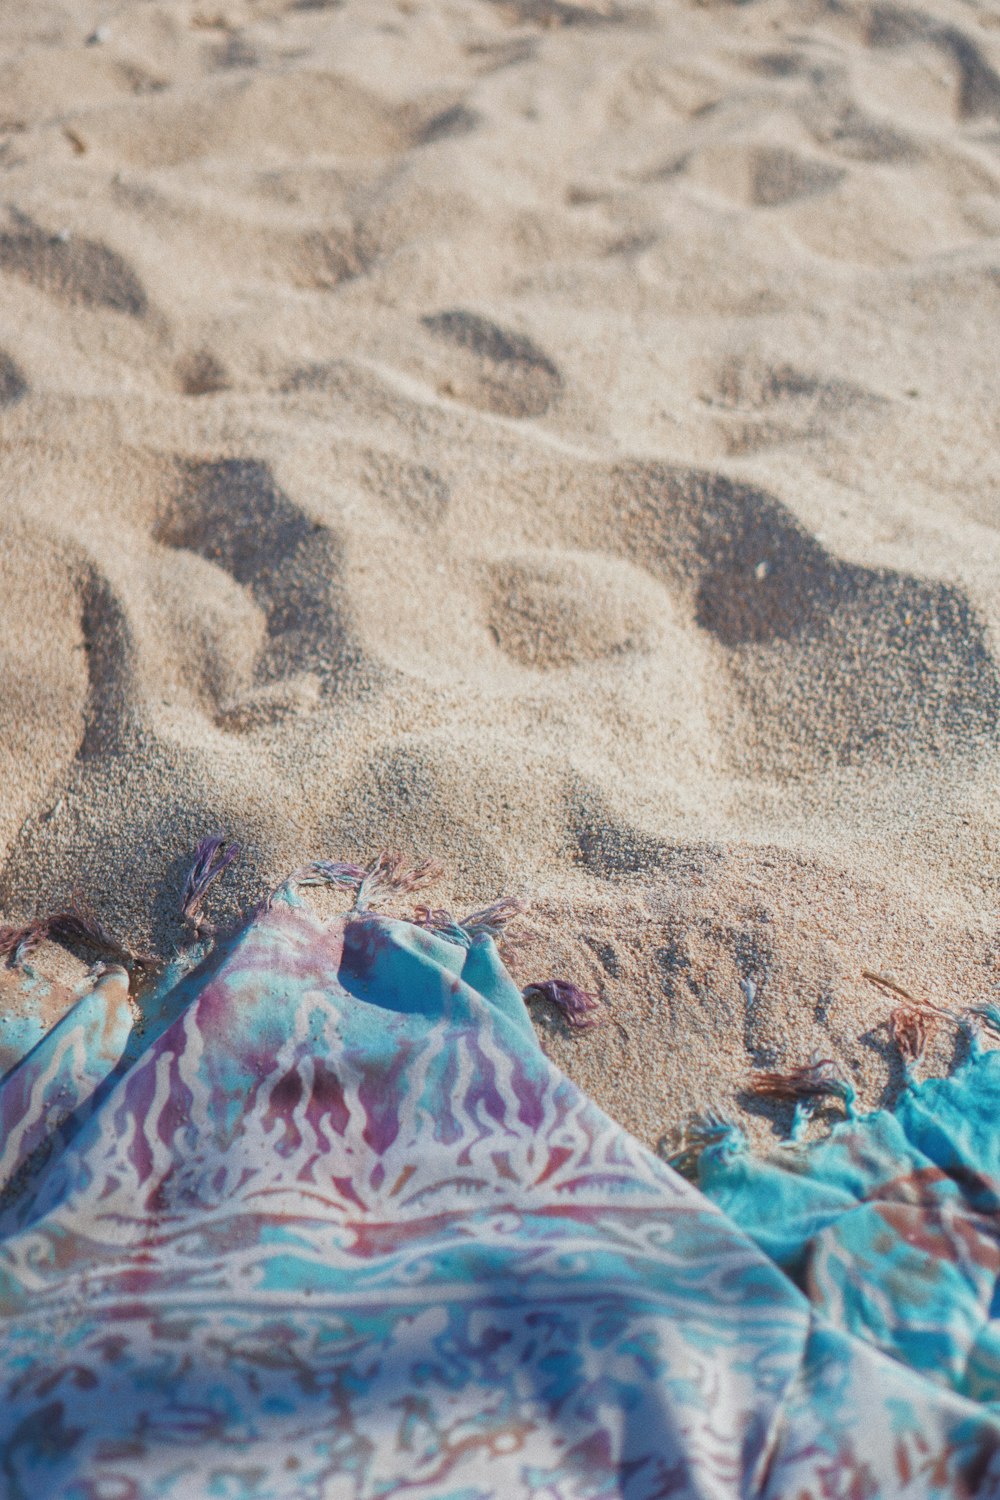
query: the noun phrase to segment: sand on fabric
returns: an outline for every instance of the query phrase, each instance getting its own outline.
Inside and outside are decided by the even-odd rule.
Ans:
[[[605,1027],[580,1038],[540,1013],[546,1047],[614,1115],[651,1144],[695,1108],[743,1109],[748,1070],[835,1055],[874,1103],[899,1080],[869,968],[943,1002],[996,996],[1000,667],[1000,26],[987,7],[763,0],[744,6],[549,0],[153,0],[36,0],[0,16],[0,818],[2,918],[12,922],[78,894],[131,942],[168,954],[180,938],[175,901],[193,842],[222,827],[246,850],[213,911],[231,914],[307,856],[359,858],[392,844],[441,859],[448,874],[431,900],[460,910],[512,892],[533,897],[532,938],[512,959],[522,981],[559,972],[595,989],[609,1010]]]

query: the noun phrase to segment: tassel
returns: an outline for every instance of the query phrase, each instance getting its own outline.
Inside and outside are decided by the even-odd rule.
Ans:
[[[908,1076],[922,1058],[927,1044],[933,1036],[942,1020],[946,1020],[972,1033],[972,1049],[975,1054],[981,1047],[977,1032],[982,1025],[1000,1035],[1000,1009],[988,1005],[959,1011],[916,997],[892,980],[864,969],[861,976],[885,993],[903,1000],[891,1013],[889,1020],[890,1034],[901,1055]]]
[[[557,1006],[570,1026],[576,1030],[588,1030],[602,1023],[604,1016],[592,1014],[601,1008],[595,996],[568,981],[560,979],[552,979],[541,983],[528,985],[522,992],[526,1001],[538,998],[549,1001]]]
[[[47,940],[69,945],[80,944],[98,953],[103,958],[130,968],[149,968],[156,962],[151,956],[137,953],[114,937],[89,909],[78,902],[67,909],[36,920],[20,928],[8,927],[0,929],[0,958],[5,958],[12,967],[19,967]]]
[[[316,885],[331,884],[340,885],[356,891],[364,879],[365,871],[361,867],[349,863],[329,861],[316,861],[295,871],[289,879],[297,885]]]
[[[751,1094],[791,1101],[797,1104],[824,1095],[842,1098],[850,1116],[856,1095],[853,1086],[841,1075],[833,1059],[822,1059],[787,1071],[758,1072],[752,1076],[749,1087]]]
[[[967,1015],[985,1029],[991,1032],[996,1036],[1000,1036],[1000,1007],[990,1004],[970,1008]]]
[[[888,994],[898,997],[905,1001],[906,1005],[898,1008],[903,1011],[910,1009],[918,1011],[928,1019],[932,1017],[949,1020],[960,1025],[964,1015],[950,1008],[941,1006],[931,1001],[913,996],[910,992],[890,979],[863,969],[862,977],[875,986]]]
[[[928,1042],[933,1036],[939,1024],[940,1015],[918,1004],[911,1006],[898,1006],[891,1013],[889,1020],[890,1035],[899,1052],[908,1074],[922,1059]]]
[[[0,957],[4,958],[12,967],[20,967],[49,936],[49,919],[43,918],[21,927],[9,926],[0,929]]]
[[[424,905],[419,905],[414,908],[413,915],[409,920],[415,925],[455,943],[468,948],[471,941],[470,937],[458,920],[450,911],[440,908],[431,908]]]
[[[202,903],[210,887],[236,859],[240,851],[238,844],[234,842],[226,845],[224,835],[212,835],[202,840],[197,846],[193,863],[186,878],[181,897],[181,915],[184,921],[193,928],[196,936],[215,931],[213,925],[201,916]]]
[[[428,859],[414,866],[408,865],[400,851],[384,850],[365,868],[346,862],[316,861],[295,872],[290,879],[298,885],[330,884],[343,886],[356,892],[352,911],[363,912],[392,896],[415,891],[439,879],[443,871],[436,861]]]
[[[470,914],[460,921],[449,910],[417,905],[410,920],[415,924],[468,947],[476,937],[488,936],[502,944],[514,946],[516,941],[507,930],[510,924],[527,909],[527,903],[519,898],[505,898],[484,909]]]
[[[390,896],[406,894],[433,883],[441,877],[442,869],[436,861],[428,859],[413,867],[408,867],[400,851],[385,850],[367,869],[359,886],[355,903],[355,911],[366,911],[376,899],[380,902]]]
[[[441,931],[458,926],[457,920],[449,911],[439,908],[430,908],[425,905],[417,905],[414,910],[411,922],[415,925],[431,931]]]
[[[56,942],[79,943],[90,948],[104,957],[130,966],[147,967],[152,965],[154,961],[151,956],[134,953],[131,949],[121,943],[101,924],[93,913],[78,904],[63,912],[56,914],[49,919],[49,937]]]
[[[691,1118],[681,1129],[673,1149],[669,1149],[666,1136],[658,1145],[658,1153],[670,1167],[692,1182],[698,1182],[701,1158],[705,1150],[712,1146],[723,1144],[727,1155],[734,1155],[748,1148],[745,1133],[733,1122],[710,1110],[706,1114]]]
[[[451,911],[418,904],[410,919],[414,924],[468,948],[475,939],[484,936],[492,937],[502,947],[513,948],[528,940],[522,934],[514,938],[508,930],[509,924],[525,911],[527,904],[517,898],[507,898],[472,914],[460,921]]]
[[[475,912],[465,917],[460,925],[470,937],[486,935],[495,939],[508,938],[507,927],[528,909],[528,903],[521,898],[511,897],[502,899],[481,910]]]

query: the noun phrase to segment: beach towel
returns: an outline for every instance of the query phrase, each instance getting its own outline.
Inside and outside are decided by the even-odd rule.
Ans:
[[[201,851],[184,899],[194,942],[154,979],[127,962],[105,964],[55,1024],[45,1021],[50,989],[31,964],[41,928],[6,939],[20,1004],[8,1005],[0,1115],[0,1495],[5,1500],[382,1500],[618,1500],[813,1500],[1000,1495],[1000,1424],[992,1306],[996,1269],[998,1057],[980,1055],[954,1081],[910,1088],[897,1114],[843,1127],[821,1151],[793,1150],[788,1168],[755,1162],[732,1132],[717,1134],[700,1155],[704,1193],[603,1114],[546,1057],[496,943],[509,908],[502,904],[461,922],[422,907],[410,921],[371,910],[375,898],[416,883],[391,859],[364,870],[323,861],[300,870],[235,931],[213,937],[202,915],[202,896],[231,854],[215,839]],[[321,921],[302,892],[318,882],[351,889],[353,910]],[[974,1080],[982,1108],[969,1123],[954,1092]]]

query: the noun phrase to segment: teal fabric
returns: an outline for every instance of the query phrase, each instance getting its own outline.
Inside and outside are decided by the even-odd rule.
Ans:
[[[825,1321],[879,1349],[928,1380],[1000,1412],[1000,1326],[997,1290],[1000,1273],[1000,1055],[973,1044],[966,1062],[949,1077],[908,1082],[895,1107],[838,1124],[826,1140],[789,1147],[765,1160],[750,1155],[734,1132],[707,1147],[699,1162],[699,1187],[800,1287]]]

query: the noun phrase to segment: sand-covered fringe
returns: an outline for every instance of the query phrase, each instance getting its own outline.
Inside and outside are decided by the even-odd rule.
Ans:
[[[957,1026],[969,1039],[968,1057],[973,1060],[983,1052],[982,1032],[1000,1041],[1000,1007],[989,1003],[963,1008],[949,1008],[916,996],[888,977],[864,970],[861,976],[890,998],[904,1002],[895,1004],[885,1023],[903,1065],[907,1088],[917,1082],[916,1073],[930,1043],[945,1020]],[[855,1090],[832,1058],[815,1058],[808,1063],[787,1069],[753,1072],[746,1087],[751,1096],[794,1103],[795,1108],[788,1136],[790,1146],[802,1146],[805,1129],[821,1099],[841,1099],[847,1120],[857,1119]],[[712,1111],[694,1116],[659,1139],[657,1153],[683,1175],[697,1182],[700,1157],[707,1148],[724,1142],[729,1150],[748,1150],[747,1138],[740,1127],[725,1117]]]
[[[368,866],[362,867],[352,863],[322,860],[313,862],[297,870],[290,879],[295,885],[339,885],[353,891],[355,896],[352,910],[361,912],[384,905],[389,899],[417,891],[440,879],[443,870],[436,861],[428,859],[414,865],[410,865],[399,850],[383,850]]]
[[[181,914],[184,921],[191,926],[198,937],[215,930],[202,914],[203,901],[210,887],[238,857],[240,850],[237,842],[226,844],[225,835],[215,834],[202,840],[196,849],[193,863],[186,878],[181,897]]]
[[[66,908],[35,919],[21,926],[7,926],[0,928],[0,958],[12,967],[21,968],[47,940],[72,949],[81,948],[107,962],[118,963],[129,969],[147,969],[156,962],[150,955],[139,953],[118,939],[81,900],[77,900]]]
[[[834,1059],[824,1058],[783,1071],[759,1071],[752,1074],[748,1087],[751,1094],[797,1103],[825,1096],[841,1098],[849,1109],[853,1104],[856,1090],[843,1076]]]
[[[579,1031],[588,1030],[601,1024],[604,1018],[597,998],[591,993],[568,981],[556,978],[538,983],[531,983],[523,989],[525,1001],[542,1000],[555,1005],[571,1028]]]
[[[442,878],[442,867],[432,859],[411,863],[397,850],[383,850],[365,866],[346,861],[316,860],[298,868],[283,884],[297,887],[334,886],[354,894],[350,912],[362,915],[422,889]],[[0,927],[0,960],[21,968],[46,940],[91,950],[103,961],[119,962],[131,971],[156,967],[156,958],[136,953],[123,944],[80,904],[24,924]],[[240,846],[220,832],[204,837],[196,846],[178,900],[180,918],[189,930],[188,955],[207,952],[218,935],[217,925],[203,911],[209,891],[240,856]],[[445,909],[419,904],[400,915],[401,919],[465,946],[487,936],[501,943],[510,941],[509,927],[528,910],[528,903],[521,897],[505,897],[460,919]],[[556,977],[525,986],[524,999],[546,1001],[556,1006],[573,1031],[587,1031],[604,1020],[596,997],[570,981]],[[248,921],[270,908],[275,894],[271,891],[248,916]]]

